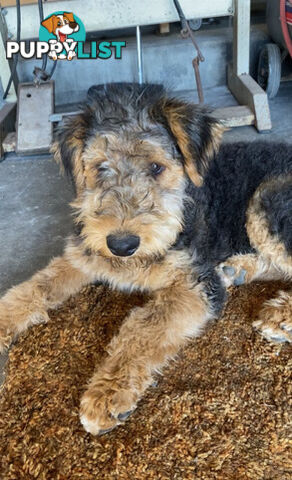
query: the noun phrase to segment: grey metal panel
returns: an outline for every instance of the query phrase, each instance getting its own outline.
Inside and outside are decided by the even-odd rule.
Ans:
[[[0,11],[0,86],[1,98],[2,100],[2,91],[3,88],[3,94],[5,90],[9,81],[11,71],[10,70],[9,64],[6,58],[6,48],[7,32],[7,28],[4,17]],[[16,102],[16,93],[15,89],[14,82],[12,82],[9,92],[6,98],[6,101],[11,102]],[[1,90],[1,82],[2,84],[2,89]]]
[[[161,23],[178,21],[178,16],[172,0],[85,0],[69,0],[65,1],[57,1],[53,3],[44,3],[44,14],[47,16],[54,11],[62,10],[71,11],[81,18],[87,31],[111,30],[113,29],[131,27],[138,25],[148,25]],[[198,18],[215,17],[227,15],[231,15],[233,11],[233,0],[215,0],[211,1],[193,0],[181,0],[181,4],[187,18]],[[38,5],[22,5],[22,39],[34,38],[38,37],[39,25]],[[7,10],[6,20],[9,32],[15,36],[16,34],[16,7],[9,7]]]
[[[54,109],[54,82],[46,82],[37,87],[30,83],[25,83],[20,85],[18,91],[17,126],[17,139],[16,148],[18,153],[32,153],[47,152],[52,141],[53,129],[52,123],[48,120]]]

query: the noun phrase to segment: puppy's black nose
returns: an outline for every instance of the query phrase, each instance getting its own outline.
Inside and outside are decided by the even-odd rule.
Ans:
[[[106,237],[108,247],[113,254],[117,256],[130,256],[136,251],[139,246],[140,242],[140,238],[135,235],[125,235],[119,234],[115,235],[111,234]]]

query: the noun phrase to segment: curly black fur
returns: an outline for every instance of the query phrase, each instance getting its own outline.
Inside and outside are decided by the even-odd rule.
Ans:
[[[187,192],[194,201],[194,208],[190,208],[188,203],[185,209],[185,228],[180,242],[196,253],[196,262],[204,264],[216,265],[234,254],[252,252],[245,226],[246,218],[246,212],[249,202],[259,185],[267,179],[292,173],[292,150],[289,145],[269,144],[261,142],[250,143],[239,143],[222,145],[218,154],[210,164],[208,172],[204,179],[204,185],[200,188],[196,188],[190,181],[187,188]],[[291,199],[292,195],[291,182],[285,190],[275,193],[263,198],[273,232],[279,234],[284,242],[291,248],[292,236],[291,226],[292,216]]]
[[[261,208],[264,210],[266,218],[268,222],[270,234],[273,236],[277,236],[284,244],[289,255],[292,255],[292,175],[287,177],[281,178],[279,183],[273,184],[272,188],[268,186],[263,192],[261,196]]]

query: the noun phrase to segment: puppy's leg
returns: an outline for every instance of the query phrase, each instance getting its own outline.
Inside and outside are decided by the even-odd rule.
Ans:
[[[250,203],[247,215],[246,229],[253,247],[271,264],[281,273],[281,278],[287,280],[292,280],[292,212],[291,208],[292,204],[292,174],[273,178],[262,184],[256,192]],[[292,342],[292,291],[288,292],[284,292],[280,291],[275,298],[265,302],[254,325],[266,339],[279,342]]]
[[[132,311],[122,326],[118,335],[114,338],[109,346],[108,355],[102,366],[98,368],[81,400],[81,421],[87,431],[93,434],[101,434],[110,430],[127,418],[136,405],[144,391],[153,382],[152,373],[159,371],[166,362],[177,353],[180,347],[185,344],[188,338],[198,336],[208,320],[214,316],[213,306],[206,293],[202,283],[195,286],[189,285],[186,278],[167,288],[155,292],[154,297],[142,308],[137,308]]]
[[[54,258],[47,267],[34,275],[31,279],[20,284],[12,288],[4,295],[0,301],[0,352],[4,350],[18,334],[33,324],[44,322],[48,320],[47,310],[58,306],[70,296],[80,290],[80,288],[91,281],[84,273],[72,266],[69,260],[65,256]]]
[[[218,272],[225,286],[236,285],[240,285],[244,283],[249,283],[255,280],[276,280],[289,278],[287,271],[288,267],[286,263],[283,269],[280,264],[274,265],[270,260],[256,254],[249,254],[245,255],[235,255],[219,266]],[[283,342],[292,342],[292,292],[279,291],[276,297],[264,303],[257,320],[252,324],[268,341]]]
[[[292,343],[292,290],[287,292],[279,291],[276,297],[265,302],[259,314],[258,320],[253,323],[254,326],[267,340],[277,342],[288,342]]]
[[[223,282],[226,287],[233,285],[237,286],[250,283],[256,280],[275,280],[283,278],[283,273],[281,269],[276,267],[270,260],[256,253],[252,254],[243,254],[233,255],[217,267],[217,271]]]

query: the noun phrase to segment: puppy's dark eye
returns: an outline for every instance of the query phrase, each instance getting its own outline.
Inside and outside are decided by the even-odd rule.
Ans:
[[[153,176],[157,176],[165,170],[165,167],[157,163],[153,162],[150,166],[150,171]]]
[[[107,167],[101,164],[102,165],[100,165],[97,167],[98,173],[102,173],[107,172],[108,168],[107,170]]]
[[[57,25],[60,26],[63,24],[59,21]]]

